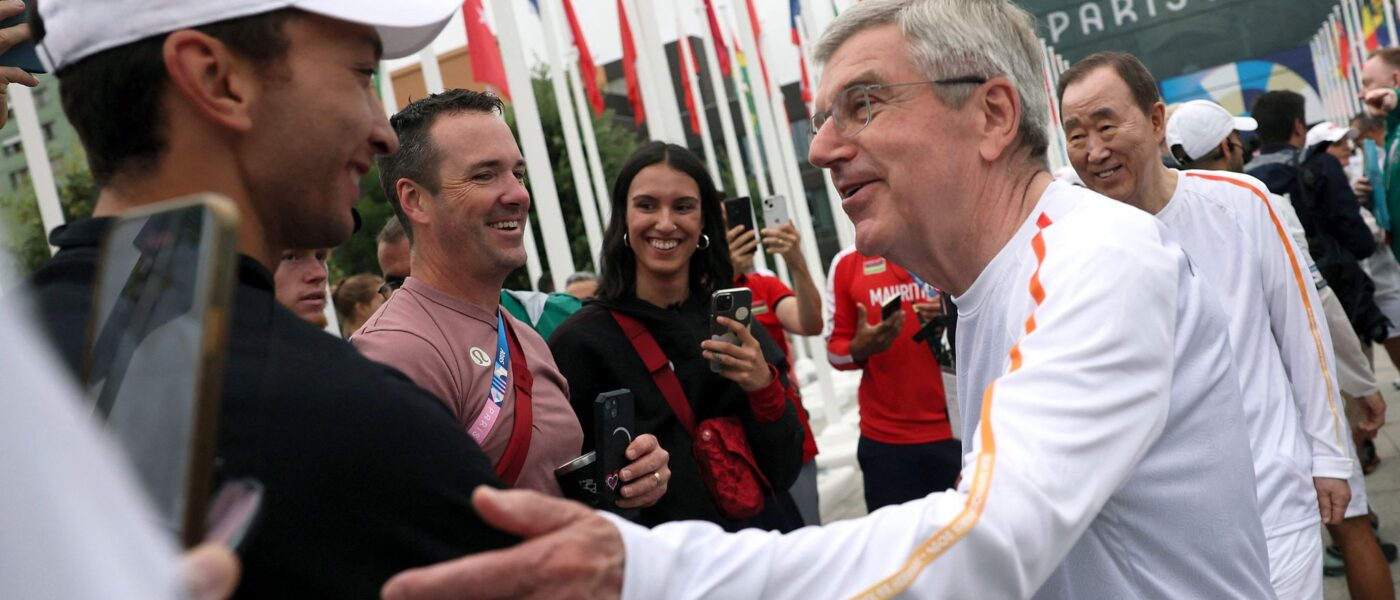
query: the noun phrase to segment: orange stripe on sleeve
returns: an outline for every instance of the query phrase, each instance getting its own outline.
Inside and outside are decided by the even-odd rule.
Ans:
[[[887,599],[899,595],[913,583],[926,567],[969,533],[979,520],[986,504],[995,460],[996,447],[990,415],[992,411],[995,381],[984,392],[979,427],[982,448],[977,457],[969,494],[962,511],[950,522],[919,545],[910,557],[898,571],[856,596],[861,599]],[[1046,295],[1039,276],[1045,253],[1043,230],[1053,222],[1043,212],[1036,221],[1039,230],[1030,243],[1038,264],[1030,279],[1028,289],[1035,301],[1037,309],[1042,303]],[[1009,351],[1010,363],[1009,373],[1019,370],[1022,360],[1018,341]],[[1037,328],[1033,312],[1027,320],[1025,334],[1029,334]]]
[[[1288,241],[1288,234],[1269,202],[1267,194],[1250,183],[1229,177],[1196,172],[1187,172],[1183,175],[1213,181],[1225,182],[1248,190],[1263,202],[1288,257],[1296,284],[1307,315],[1310,329],[1315,345],[1326,388],[1328,404],[1334,420],[1334,429],[1338,445],[1345,447],[1343,440],[1340,419],[1335,400],[1336,393],[1313,307],[1308,298],[1306,286],[1310,280],[1304,278],[1299,261]]]

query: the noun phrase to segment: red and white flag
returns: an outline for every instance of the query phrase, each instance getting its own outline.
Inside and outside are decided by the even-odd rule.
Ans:
[[[633,111],[636,125],[641,125],[645,120],[645,112],[642,99],[636,64],[637,56],[634,40],[622,0],[617,0],[617,7],[620,25],[623,56],[622,60],[627,89],[628,99]]]
[[[475,80],[490,86],[503,98],[510,99],[510,94],[506,74],[496,37],[490,25],[488,15],[483,4],[483,0],[466,0],[463,6],[463,10],[467,39],[468,51]]]

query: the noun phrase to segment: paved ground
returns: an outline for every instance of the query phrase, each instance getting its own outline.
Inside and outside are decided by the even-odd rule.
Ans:
[[[818,437],[822,449],[820,483],[822,498],[823,522],[858,517],[865,514],[860,471],[854,459],[855,424],[852,391],[848,388],[842,392],[845,417]],[[1391,385],[1400,375],[1381,349],[1377,347],[1375,366],[1384,396],[1389,407],[1389,423],[1381,431],[1376,443],[1382,462],[1379,468],[1366,478],[1370,503],[1381,519],[1380,534],[1383,540],[1400,543],[1400,423],[1400,390]],[[1350,597],[1343,577],[1335,577],[1324,580],[1324,600],[1345,600]],[[1400,596],[1400,561],[1391,565],[1392,579],[1397,582],[1396,591]]]
[[[1366,478],[1368,499],[1381,520],[1380,537],[1387,541],[1400,543],[1400,424],[1400,391],[1391,384],[1400,376],[1381,348],[1377,346],[1375,360],[1376,374],[1388,406],[1388,422],[1376,439],[1377,450],[1382,459],[1380,467]],[[1350,598],[1344,577],[1326,578],[1324,585],[1324,596],[1326,600],[1344,600]],[[1400,560],[1390,566],[1393,581],[1400,583]],[[1395,589],[1400,594],[1400,584]]]

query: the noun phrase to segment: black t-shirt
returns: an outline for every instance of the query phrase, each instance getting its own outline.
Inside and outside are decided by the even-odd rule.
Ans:
[[[275,301],[272,274],[253,259],[241,255],[219,421],[218,478],[253,477],[266,489],[260,520],[241,551],[243,571],[238,598],[378,598],[382,583],[399,571],[512,544],[517,540],[484,524],[470,507],[471,490],[482,484],[501,487],[490,462],[442,403],[395,370],[362,357],[351,345],[303,321]],[[99,243],[110,219],[88,219],[55,230],[50,241],[61,250],[26,282],[43,324],[67,364],[77,373],[89,319]]]

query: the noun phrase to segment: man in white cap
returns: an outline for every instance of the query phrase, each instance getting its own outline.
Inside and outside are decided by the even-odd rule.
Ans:
[[[1185,168],[1211,171],[1242,172],[1243,160],[1238,131],[1253,131],[1258,126],[1252,118],[1236,117],[1214,102],[1198,100],[1189,103],[1168,120],[1165,139]],[[1341,390],[1365,407],[1377,406],[1383,415],[1385,406],[1359,340],[1350,326],[1343,308],[1313,264],[1308,252],[1304,231],[1290,203],[1284,198],[1270,193],[1271,205],[1287,228],[1309,268],[1319,295],[1337,359],[1338,384]],[[1327,525],[1332,538],[1342,552],[1353,597],[1372,597],[1373,590],[1390,590],[1392,583],[1387,564],[1369,524],[1365,482],[1358,462],[1348,480],[1351,496],[1342,523]],[[1325,122],[1314,127],[1309,133],[1308,145],[1346,139],[1352,130]],[[1205,150],[1200,159],[1185,158]],[[1347,446],[1352,447],[1348,428]]]
[[[480,485],[500,486],[489,461],[438,400],[392,369],[364,358],[348,344],[305,322],[275,301],[273,273],[283,249],[336,247],[350,236],[360,180],[376,155],[395,152],[397,145],[372,81],[381,58],[407,56],[433,39],[461,4],[458,0],[261,0],[166,0],[155,6],[140,0],[43,0],[35,26],[44,36],[39,52],[59,78],[65,112],[80,136],[99,190],[93,218],[75,221],[50,236],[60,251],[27,282],[44,325],[70,367],[80,365],[99,243],[115,215],[162,200],[208,190],[229,197],[242,213],[236,246],[240,254],[219,419],[217,478],[257,478],[266,489],[261,514],[240,551],[245,569],[239,597],[375,598],[383,582],[398,570],[510,544],[511,538],[483,524],[469,503],[468,491]]]
[[[1063,73],[1059,86],[1070,160],[1089,188],[1155,215],[1175,233],[1195,267],[1214,287],[1229,319],[1228,334],[1239,376],[1254,464],[1260,513],[1268,547],[1272,583],[1278,598],[1316,598],[1321,596],[1322,545],[1316,529],[1319,522],[1340,523],[1350,495],[1346,481],[1354,465],[1347,439],[1346,422],[1335,381],[1333,350],[1319,300],[1300,250],[1286,233],[1270,205],[1267,187],[1247,176],[1215,171],[1174,171],[1161,164],[1154,151],[1168,129],[1155,82],[1139,60],[1125,53],[1105,52],[1087,57]],[[1177,132],[1211,131],[1210,135],[1166,139],[1176,159],[1190,163],[1239,154],[1236,130],[1255,128],[1253,120],[1237,119],[1223,109],[1196,102],[1183,104],[1174,117]]]

